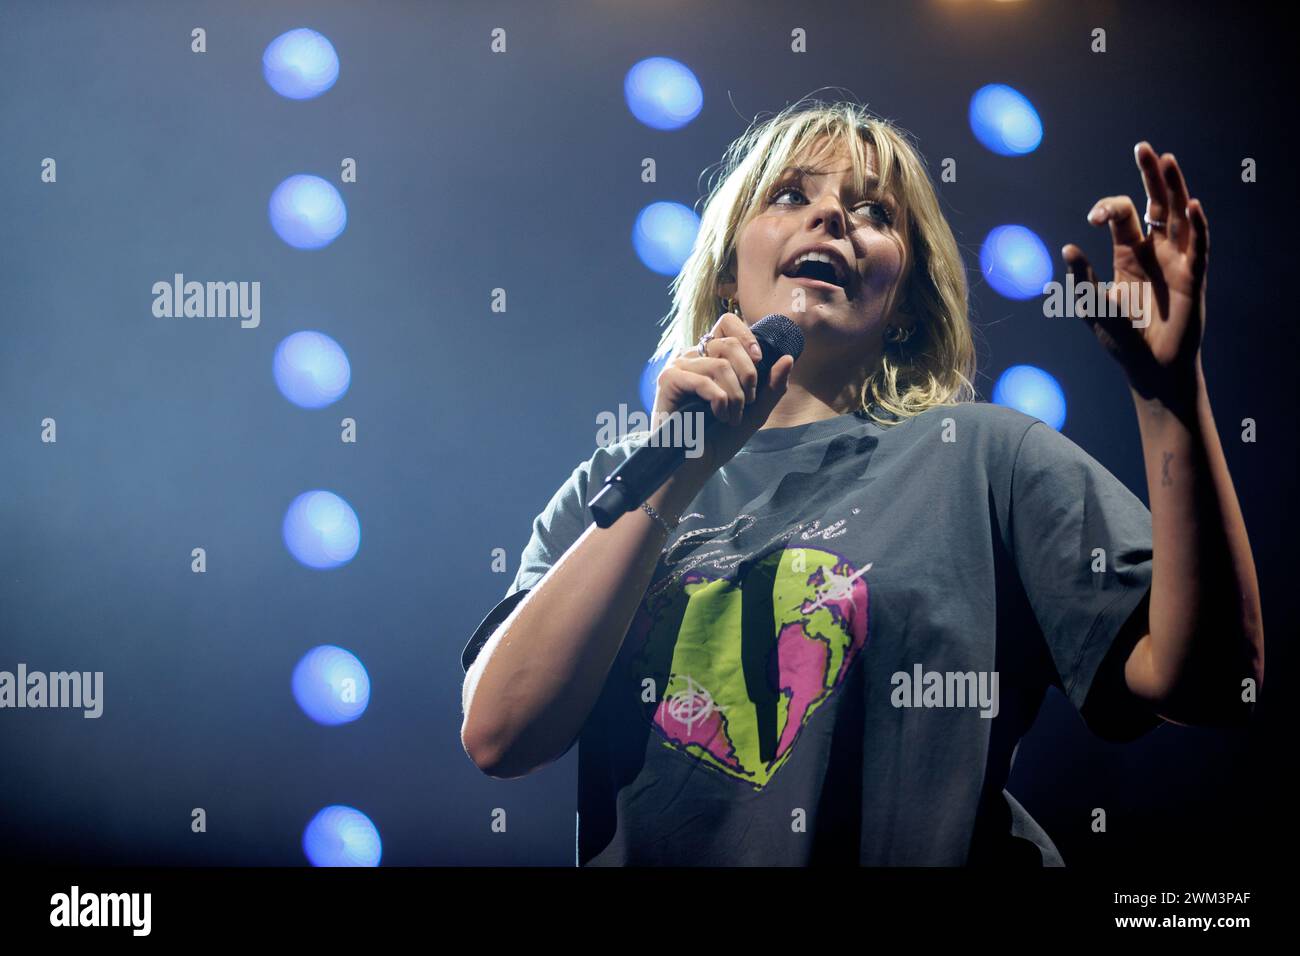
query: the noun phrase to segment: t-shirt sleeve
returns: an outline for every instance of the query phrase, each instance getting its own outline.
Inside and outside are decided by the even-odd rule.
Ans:
[[[477,628],[462,652],[462,668],[467,671],[482,648],[498,627],[577,539],[592,521],[586,508],[588,481],[591,464],[590,460],[576,467],[570,477],[555,493],[545,508],[533,521],[531,535],[521,554],[517,573],[502,599],[488,614]]]
[[[1056,671],[1054,682],[1087,719],[1084,705],[1104,660],[1111,675],[1117,657],[1108,655],[1128,620],[1148,596],[1152,571],[1152,532],[1150,511],[1126,486],[1073,442],[1042,422],[1033,422],[1022,436],[1012,473],[1010,535],[1020,578]],[[1134,700],[1120,700],[1111,714],[1094,713],[1093,730],[1109,737],[1101,728],[1121,715],[1131,723]],[[1152,725],[1160,720],[1151,714]]]

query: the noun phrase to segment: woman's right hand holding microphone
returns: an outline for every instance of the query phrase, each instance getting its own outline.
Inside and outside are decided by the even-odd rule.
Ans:
[[[659,373],[651,427],[653,431],[666,415],[697,399],[705,400],[722,426],[710,430],[699,458],[686,458],[674,477],[684,472],[697,489],[734,456],[762,426],[785,392],[794,358],[788,355],[780,357],[772,366],[765,387],[759,391],[756,363],[762,354],[756,338],[743,319],[729,312],[723,314],[713,327],[703,357],[695,347],[673,357]]]

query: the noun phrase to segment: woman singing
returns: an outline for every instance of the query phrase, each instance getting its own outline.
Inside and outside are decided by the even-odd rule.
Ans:
[[[747,131],[727,152],[691,257],[675,280],[653,421],[699,397],[724,424],[646,503],[603,530],[585,505],[648,432],[599,448],[573,471],[535,522],[514,583],[465,648],[463,745],[477,767],[497,778],[521,777],[579,746],[578,865],[1062,865],[1054,844],[1004,788],[1018,742],[1031,726],[1049,685],[1060,688],[1097,735],[1129,741],[1160,723],[1235,725],[1248,719],[1263,675],[1263,630],[1253,557],[1210,409],[1200,361],[1208,245],[1207,219],[1172,157],[1139,143],[1148,232],[1127,195],[1101,198],[1087,219],[1112,230],[1115,282],[1150,283],[1149,315],[1085,320],[1128,375],[1146,463],[1150,510],[1086,452],[1044,423],[1006,407],[974,402],[974,358],[963,261],[918,152],[902,132],[854,103],[795,105]],[[773,312],[789,316],[805,334],[802,356],[780,358],[760,388],[752,323]],[[1097,279],[1076,245],[1062,251],[1077,286]]]

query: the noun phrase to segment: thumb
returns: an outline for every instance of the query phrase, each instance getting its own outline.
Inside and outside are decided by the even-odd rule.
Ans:
[[[792,356],[787,355],[781,357],[773,365],[769,373],[768,387],[764,391],[762,398],[763,402],[770,410],[786,392],[794,360]]]
[[[780,394],[784,394],[788,385],[791,372],[795,360],[793,356],[783,356],[773,365],[771,386]]]

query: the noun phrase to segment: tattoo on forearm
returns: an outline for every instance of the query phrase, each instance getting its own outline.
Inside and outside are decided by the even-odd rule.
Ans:
[[[1163,458],[1161,482],[1162,486],[1170,486],[1174,483],[1169,473],[1169,466],[1174,454],[1169,452],[1163,452]]]

